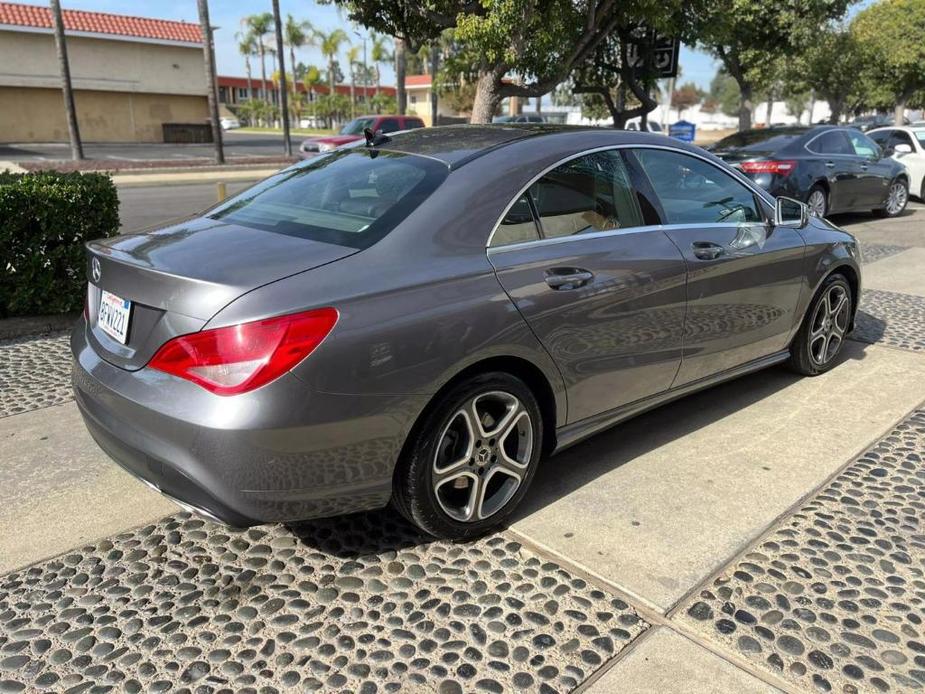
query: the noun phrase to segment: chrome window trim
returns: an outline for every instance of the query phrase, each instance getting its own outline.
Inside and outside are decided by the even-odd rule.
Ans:
[[[648,231],[690,227],[692,223],[684,223],[653,225],[647,225],[558,237],[544,238],[507,244],[502,246],[492,247],[491,242],[502,221],[519,198],[526,193],[529,188],[541,178],[554,169],[568,162],[581,157],[600,152],[627,149],[653,149],[669,151],[702,160],[740,183],[772,208],[775,204],[775,199],[768,192],[756,185],[739,171],[731,167],[727,170],[710,159],[699,154],[671,146],[651,144],[621,144],[596,147],[569,155],[548,166],[532,178],[522,187],[505,207],[495,223],[486,243],[486,251],[498,251],[503,249],[518,248],[528,245],[579,239],[584,238],[598,238],[619,233],[624,234],[636,231]],[[698,227],[721,227],[738,226],[744,223],[756,224],[760,222],[729,222],[702,224]],[[761,210],[763,215],[767,211]]]
[[[816,140],[826,134],[833,132],[839,132],[843,133],[847,136],[847,128],[830,128],[832,129],[827,129],[817,134],[804,144],[804,149],[813,155],[831,157],[856,157],[856,154],[843,154],[831,153],[833,154],[818,152],[810,149],[809,146]]]

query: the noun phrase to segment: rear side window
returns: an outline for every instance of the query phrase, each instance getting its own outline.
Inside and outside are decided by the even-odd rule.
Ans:
[[[542,177],[528,191],[538,215],[541,234],[547,238],[627,228],[641,225],[642,221],[623,161],[618,152],[599,152],[571,160]]]
[[[406,118],[405,121],[405,129],[413,129],[420,128],[424,127],[424,123],[420,119],[412,118]]]
[[[839,130],[825,132],[820,135],[807,144],[807,149],[812,152],[820,154],[849,155],[854,155],[855,152],[844,132]]]
[[[736,223],[764,221],[754,196],[746,186],[716,166],[695,157],[672,151],[653,149],[635,149],[633,153],[659,199],[666,218],[666,223],[673,224]]]
[[[395,118],[384,118],[379,123],[378,129],[383,133],[389,133],[398,131],[402,129],[399,120]]]
[[[500,223],[491,240],[492,247],[538,240],[539,235],[535,220],[527,194],[524,194],[514,203]]]
[[[365,249],[390,232],[438,187],[447,176],[447,167],[438,161],[413,155],[385,151],[351,149],[334,152],[283,170],[210,211],[206,217],[226,222],[309,239]]]

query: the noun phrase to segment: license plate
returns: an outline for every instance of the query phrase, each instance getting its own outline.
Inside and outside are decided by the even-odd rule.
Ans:
[[[102,330],[122,344],[126,344],[132,303],[102,289],[98,319],[98,325]]]

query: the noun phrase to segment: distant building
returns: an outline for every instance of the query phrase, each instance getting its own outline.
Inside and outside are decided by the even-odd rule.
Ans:
[[[423,119],[427,126],[435,125],[431,121],[431,110],[432,76],[425,74],[406,75],[405,82],[408,102],[407,107],[408,113],[416,115]],[[446,99],[438,98],[437,107],[438,124],[444,124],[464,122],[468,120],[468,113],[464,115],[448,107]]]
[[[274,104],[279,104],[279,94],[278,85],[270,80],[262,81],[260,77],[252,78],[250,82],[250,95],[248,91],[248,81],[246,77],[218,75],[217,80],[220,103],[232,108],[251,98],[263,98],[261,92],[265,93],[267,100]],[[329,93],[328,85],[315,85],[310,94],[303,82],[296,82],[296,88],[299,93],[306,94],[308,103],[315,101],[319,95],[324,95]],[[378,91],[376,86],[355,85],[354,90],[356,98],[358,104],[368,103]],[[349,97],[351,92],[350,84],[337,84],[335,92]],[[378,90],[380,93],[394,98],[396,94],[395,86],[380,86]]]
[[[161,142],[163,123],[203,123],[208,117],[201,32],[199,24],[65,9],[63,15],[78,121],[83,140],[91,142]],[[49,7],[0,2],[0,140],[7,142],[55,142],[69,139]]]

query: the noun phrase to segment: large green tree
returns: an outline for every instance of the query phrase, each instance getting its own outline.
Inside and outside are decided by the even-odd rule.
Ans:
[[[620,18],[617,9],[623,6],[616,0],[385,0],[373,3],[357,0],[332,0],[347,9],[352,20],[405,41],[410,50],[416,50],[421,44],[435,40],[444,29],[455,29],[455,37],[461,47],[456,62],[458,75],[476,84],[472,122],[489,122],[502,99],[509,96],[534,97],[547,93],[567,78],[574,68],[594,52],[600,42],[614,30]],[[505,80],[507,75],[515,75],[517,79]]]
[[[886,88],[892,98],[897,124],[902,124],[904,110],[917,95],[925,89],[925,0],[881,0],[860,12],[852,22],[851,31],[856,41],[872,82]]]
[[[693,15],[693,35],[699,43],[721,60],[726,71],[736,82],[740,90],[739,127],[742,131],[751,127],[755,92],[767,87],[773,77],[776,59],[797,51],[814,40],[820,26],[831,20],[842,18],[853,0],[781,0],[770,2],[766,0],[715,0]]]

